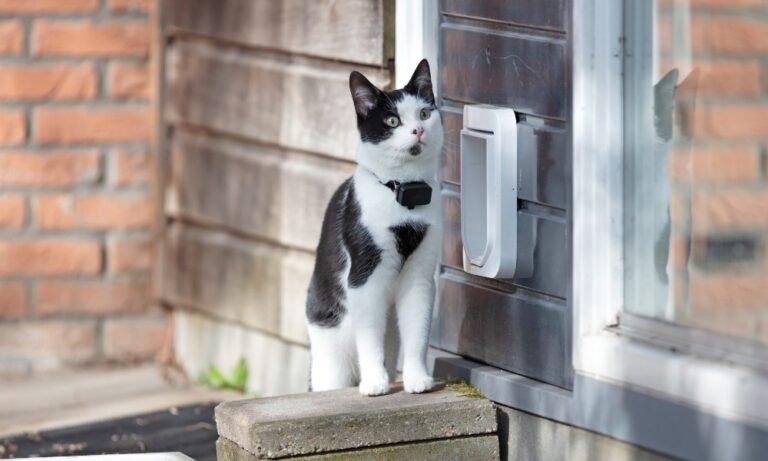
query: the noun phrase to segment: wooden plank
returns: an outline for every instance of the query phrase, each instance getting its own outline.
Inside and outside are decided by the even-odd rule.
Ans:
[[[313,257],[305,253],[284,250],[271,245],[252,241],[216,231],[192,227],[177,222],[168,226],[166,237],[166,273],[162,299],[179,307],[191,307],[208,313],[220,319],[237,322],[264,332],[299,341],[304,339],[303,324],[304,298],[313,266]],[[301,331],[292,320],[298,321]]]
[[[526,210],[519,210],[518,215],[518,265],[524,259],[532,262],[532,272],[523,276],[517,276],[509,281],[519,286],[562,298],[569,297],[571,270],[569,236],[565,220],[561,218],[550,218],[533,214]],[[444,190],[443,195],[443,250],[442,263],[463,271],[462,256],[461,219],[461,206],[458,194]]]
[[[355,171],[353,164],[301,153],[290,152],[283,149],[180,131],[172,143],[172,177],[166,189],[166,211],[170,216],[188,217],[223,226],[285,245],[313,251],[317,245],[323,216],[328,200],[339,185]]]
[[[566,15],[568,12],[566,0],[540,0],[523,2],[519,1],[475,0],[442,0],[440,7],[441,11],[448,14],[488,19],[518,25],[564,32]]]
[[[298,58],[290,59],[277,55],[238,52],[201,43],[180,42],[167,49],[167,103],[165,107],[165,119],[173,124],[186,123],[245,138],[298,150],[309,151],[348,160],[354,160],[359,137],[352,100],[349,92],[348,77],[353,67],[341,64],[331,64],[322,67]],[[384,71],[365,71],[373,82],[380,85],[389,83],[389,73]]]
[[[393,37],[389,32],[393,27],[393,17],[389,11],[395,3],[387,0],[315,0],[308,2],[304,0],[165,0],[165,25],[168,30],[179,29],[185,32],[209,36],[246,45],[326,58],[384,67],[392,56]]]
[[[570,366],[570,323],[566,305],[537,297],[525,296],[519,293],[507,293],[478,285],[449,273],[443,273],[440,278],[438,311],[433,322],[431,337],[432,346],[558,386],[568,388],[572,387],[572,370]]]
[[[564,129],[550,126],[539,121],[523,121],[518,126],[518,198],[566,210],[569,206],[570,176],[568,172],[570,161],[570,150],[567,143],[567,136]],[[442,180],[460,185],[460,133],[462,126],[462,107],[451,106],[441,108],[445,137],[441,169]]]
[[[483,29],[463,24],[443,23],[441,27],[440,68],[440,85],[443,98],[464,102],[489,104],[512,107],[519,112],[564,120],[568,117],[568,95],[566,89],[566,78],[565,41],[551,40],[495,30]]]

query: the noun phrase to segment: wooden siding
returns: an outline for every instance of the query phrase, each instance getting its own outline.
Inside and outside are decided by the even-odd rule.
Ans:
[[[446,138],[441,170],[444,223],[443,260],[439,287],[440,300],[434,318],[431,343],[435,347],[565,388],[572,386],[570,289],[571,270],[570,211],[571,189],[570,120],[570,38],[566,19],[570,2],[566,0],[504,2],[497,0],[441,0],[439,87]],[[507,210],[518,215],[518,261],[526,258],[533,262],[532,271],[509,280],[490,280],[468,275],[462,271],[462,247],[460,227],[461,191],[459,139],[464,104],[482,103],[514,108],[518,114],[518,209]]]
[[[163,50],[160,75],[162,99],[158,129],[161,222],[157,290],[162,301],[170,308],[203,315],[209,321],[248,329],[291,347],[307,342],[303,317],[304,303],[324,208],[333,192],[353,170],[357,139],[354,111],[348,89],[348,72],[358,69],[380,85],[389,86],[394,37],[392,0],[283,0],[165,0],[162,4],[159,42]]]

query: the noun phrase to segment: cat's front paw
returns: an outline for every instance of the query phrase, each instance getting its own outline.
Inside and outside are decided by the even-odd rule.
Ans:
[[[408,376],[404,377],[404,390],[409,393],[421,393],[426,392],[430,390],[434,387],[434,379],[428,375],[424,374],[422,374],[415,376]]]
[[[359,393],[366,396],[376,396],[386,394],[389,390],[389,377],[385,370],[383,373],[381,373],[374,377],[363,378],[359,385]]]

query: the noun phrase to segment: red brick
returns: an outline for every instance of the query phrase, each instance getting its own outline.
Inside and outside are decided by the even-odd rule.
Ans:
[[[121,63],[111,63],[108,69],[108,85],[110,97],[117,99],[147,99],[149,96],[149,70],[147,65],[143,64]]]
[[[147,238],[116,238],[109,241],[108,246],[108,267],[110,272],[147,271],[151,269],[153,261],[153,247],[151,239]]]
[[[41,281],[36,283],[37,295],[37,301],[36,312],[42,316],[78,314],[105,316],[117,313],[136,313],[146,311],[151,302],[151,288],[149,280],[130,280],[128,281]]]
[[[100,0],[0,0],[0,13],[7,14],[33,14],[64,13],[92,12],[96,10]]]
[[[150,8],[150,4],[157,0],[109,0],[109,7],[111,11],[122,12],[130,11],[143,12],[147,12]]]
[[[151,121],[149,108],[73,108],[48,107],[35,109],[35,123],[38,140],[44,143],[134,141],[144,141],[149,138]]]
[[[5,21],[0,21],[0,54],[18,54],[22,52],[23,48],[23,27],[20,21],[16,20],[7,20]]]
[[[675,152],[669,156],[669,173],[672,180],[678,182],[693,182],[698,183],[703,182],[714,183],[737,182],[755,182],[760,175],[760,167],[757,147],[735,147],[696,147],[689,151]]]
[[[97,71],[94,65],[86,64],[52,64],[31,66],[9,65],[0,66],[0,99],[22,101],[91,99],[96,96],[98,83]]]
[[[74,196],[66,194],[57,194],[53,195],[41,195],[35,198],[36,220],[37,226],[42,229],[127,229],[146,228],[151,224],[152,212],[151,202],[147,197],[94,195],[80,196]]]
[[[105,322],[103,335],[104,339],[104,352],[107,358],[119,360],[133,360],[150,359],[156,356],[160,351],[166,338],[168,323],[166,318],[150,318],[124,319],[112,319]]]
[[[719,275],[695,276],[691,282],[691,293],[694,309],[702,311],[718,311],[729,312],[735,310],[763,310],[768,303],[768,274],[746,274],[732,273]]]
[[[147,56],[149,45],[150,32],[148,24],[139,22],[116,22],[97,24],[84,21],[63,21],[37,20],[32,31],[32,54],[37,55],[82,56],[110,57],[117,56]]]
[[[35,239],[0,240],[0,275],[46,275],[69,274],[97,274],[101,268],[101,255],[99,243],[95,241],[42,238]]]
[[[98,150],[81,150],[79,151],[60,151],[41,153],[33,153],[21,151],[0,153],[0,187],[59,187],[80,184],[92,183],[100,178],[100,164]]]
[[[27,305],[26,286],[24,282],[0,282],[0,320],[15,320],[22,319],[25,315]]]
[[[6,195],[4,196],[0,196],[0,228],[11,228],[18,229],[24,227],[27,221],[26,207],[23,195]]]
[[[14,145],[19,144],[25,140],[26,136],[26,123],[23,110],[3,109],[0,112],[0,145]]]
[[[698,233],[721,229],[745,229],[764,226],[768,225],[768,190],[722,190],[715,192],[696,192],[693,197],[692,217],[695,232]]]
[[[694,66],[700,73],[696,92],[701,95],[714,96],[739,96],[746,97],[759,95],[761,91],[760,72],[760,60],[739,61],[729,60],[721,60],[707,61],[702,60],[694,62]]]
[[[763,53],[768,52],[768,41],[766,37],[768,33],[768,21],[755,19],[723,17],[709,19],[706,26],[707,44],[707,50],[711,52],[750,53]]]
[[[44,357],[66,363],[80,363],[94,359],[96,348],[96,337],[95,324],[90,322],[46,321],[44,322],[25,322],[10,324],[0,324],[0,348],[5,354],[13,356]]]
[[[141,184],[146,184],[150,178],[150,161],[148,153],[144,150],[139,151],[119,149],[112,151],[111,155],[113,159],[114,166],[113,183],[118,186],[127,186]]]
[[[693,116],[694,123],[693,130],[695,138],[716,138],[733,140],[742,139],[768,139],[768,104],[764,105],[729,105],[707,106],[697,108]]]
[[[693,327],[713,331],[722,334],[752,339],[756,328],[756,316],[752,315],[748,312],[744,315],[735,315],[731,313],[722,314],[709,311],[699,311],[693,310],[683,322],[685,324]]]

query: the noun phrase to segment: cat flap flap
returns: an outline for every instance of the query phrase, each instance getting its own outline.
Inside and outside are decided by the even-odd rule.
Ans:
[[[513,109],[482,105],[466,105],[464,111],[460,141],[461,173],[461,229],[463,244],[463,265],[466,272],[489,278],[513,278],[516,272],[517,258],[517,121]]]

